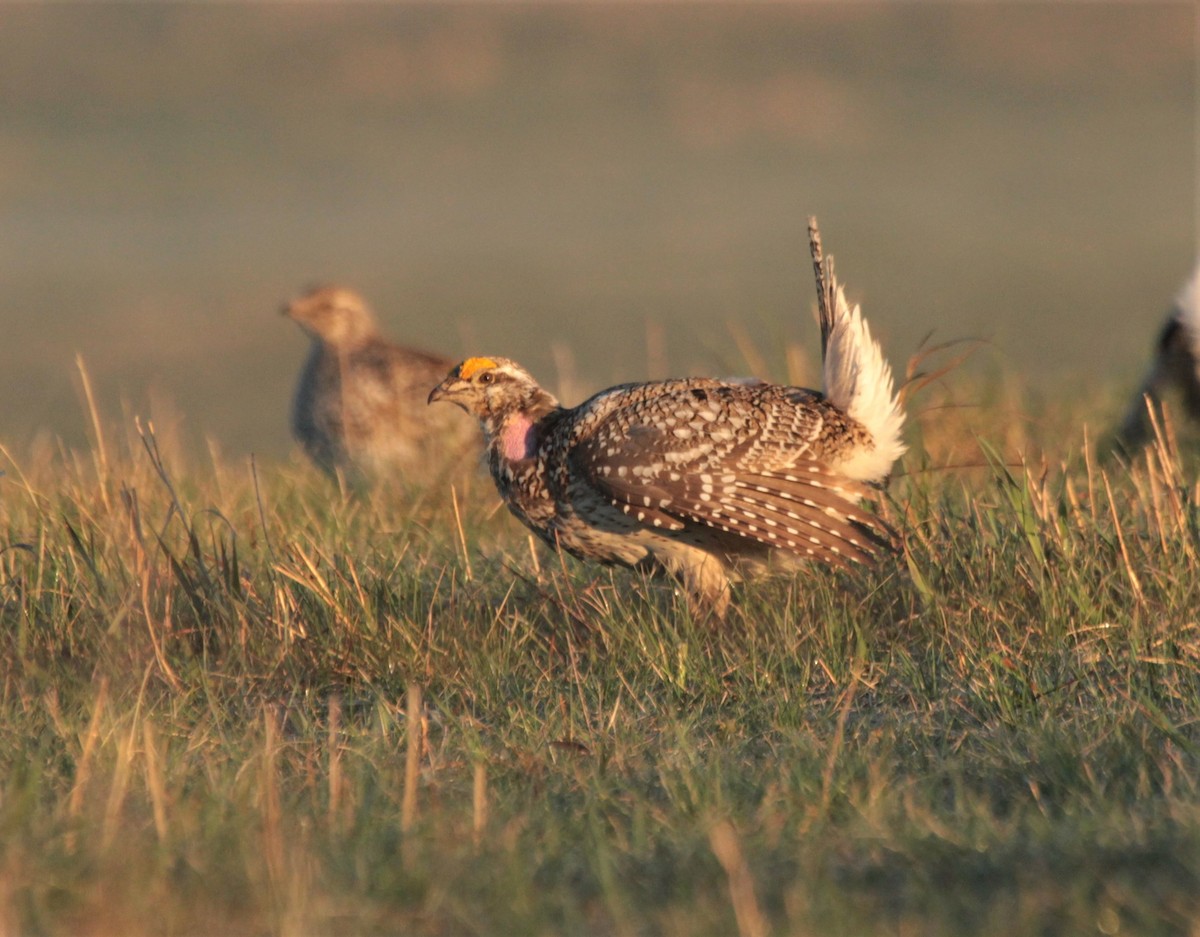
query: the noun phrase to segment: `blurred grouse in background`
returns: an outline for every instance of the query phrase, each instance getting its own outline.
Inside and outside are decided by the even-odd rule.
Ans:
[[[893,389],[892,373],[857,306],[850,307],[821,253],[815,222],[809,223],[818,286],[825,392],[765,383],[696,378],[625,384],[600,392],[575,408],[565,408],[517,363],[504,358],[471,357],[461,363],[429,394],[429,401],[452,401],[481,421],[493,479],[510,510],[547,543],[582,559],[669,572],[685,584],[693,614],[723,616],[729,604],[729,582],[812,559],[843,567],[865,562],[894,543],[889,527],[858,505],[873,483],[883,482],[905,447],[900,438],[904,415]]]
[[[291,416],[292,432],[308,456],[328,475],[341,474],[351,482],[378,481],[393,476],[429,476],[477,447],[471,422],[453,411],[431,411],[424,405],[430,388],[442,378],[453,361],[437,355],[394,345],[379,335],[372,312],[357,291],[341,287],[323,285],[287,304],[282,311],[308,334],[313,342],[296,387]]]
[[[1160,408],[1164,394],[1173,393],[1180,395],[1186,413],[1193,421],[1200,421],[1200,294],[1200,264],[1177,297],[1159,334],[1151,367],[1129,405],[1125,416],[1118,430],[1118,440],[1128,448],[1138,447],[1149,441],[1152,435],[1148,407]]]

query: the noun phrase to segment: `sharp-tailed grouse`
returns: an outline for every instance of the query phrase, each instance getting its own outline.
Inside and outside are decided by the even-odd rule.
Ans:
[[[312,338],[312,346],[297,383],[291,415],[292,432],[307,454],[323,470],[331,475],[340,472],[353,481],[376,480],[395,474],[429,473],[473,447],[471,422],[453,411],[430,411],[424,404],[430,386],[440,379],[453,362],[441,356],[394,345],[379,335],[373,314],[357,291],[324,285],[287,304],[282,310]]]
[[[828,264],[822,263],[815,225],[810,227],[818,286],[824,369],[824,392],[767,383],[692,378],[625,384],[600,392],[576,407],[565,408],[516,362],[500,357],[472,357],[460,363],[429,395],[429,401],[452,401],[481,421],[494,482],[510,510],[547,543],[583,559],[667,571],[686,585],[693,613],[723,616],[729,603],[729,581],[766,572],[770,566],[814,559],[840,566],[866,561],[893,542],[888,527],[858,505],[870,485],[884,480],[905,448],[900,437],[904,416],[893,390],[892,373],[857,306],[850,307]]]
[[[1140,446],[1149,440],[1151,433],[1147,405],[1159,407],[1164,393],[1174,391],[1180,395],[1186,412],[1193,420],[1200,421],[1200,264],[1190,280],[1178,295],[1159,334],[1151,367],[1129,405],[1117,433],[1122,443],[1130,447]]]

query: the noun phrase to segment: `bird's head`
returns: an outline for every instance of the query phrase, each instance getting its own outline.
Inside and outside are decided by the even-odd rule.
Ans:
[[[352,289],[334,286],[319,286],[283,306],[280,312],[294,321],[313,338],[334,347],[348,347],[359,343],[376,333],[373,314],[361,295]]]
[[[453,368],[444,380],[431,391],[427,402],[447,401],[456,404],[469,414],[479,419],[488,433],[496,433],[508,416],[519,413],[535,420],[558,407],[557,399],[539,386],[534,378],[516,362],[501,357],[473,357],[465,360]]]

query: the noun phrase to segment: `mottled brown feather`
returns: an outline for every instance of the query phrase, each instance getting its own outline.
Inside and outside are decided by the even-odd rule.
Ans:
[[[882,523],[859,509],[851,499],[866,496],[868,488],[833,474],[816,461],[800,458],[799,434],[792,434],[794,449],[788,455],[788,471],[754,470],[770,440],[754,433],[759,422],[743,425],[722,445],[694,434],[681,439],[660,426],[624,421],[624,409],[619,409],[572,449],[571,463],[617,508],[640,523],[669,531],[683,531],[689,522],[704,524],[769,546],[838,565],[868,561],[877,550],[889,548],[893,537]],[[690,394],[673,392],[693,389],[683,382],[681,388],[663,384],[655,407],[643,407],[638,417],[643,420],[668,412],[684,427],[694,423],[681,417]],[[717,398],[728,406],[763,402],[762,388],[738,388],[734,394]],[[810,439],[819,437],[820,419],[808,412],[801,421],[809,428]],[[729,425],[728,414],[721,412],[708,422],[715,426]],[[755,458],[747,457],[751,441],[761,447]]]

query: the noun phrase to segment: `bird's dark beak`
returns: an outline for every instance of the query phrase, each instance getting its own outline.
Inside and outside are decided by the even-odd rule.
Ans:
[[[426,403],[431,404],[441,401],[448,401],[463,406],[462,402],[458,398],[467,385],[457,375],[457,371],[453,371],[440,383],[431,390]]]

